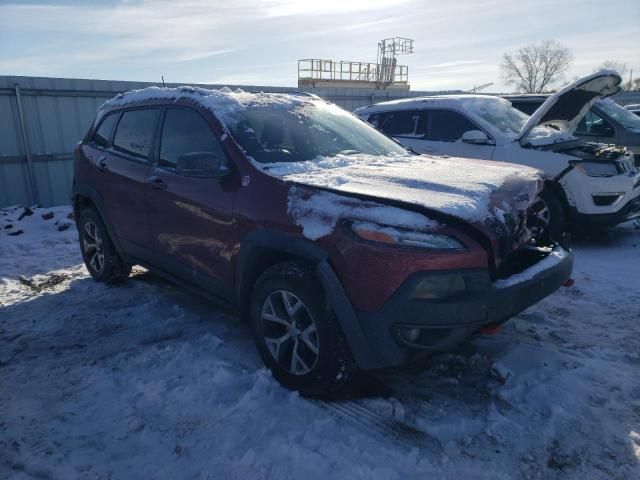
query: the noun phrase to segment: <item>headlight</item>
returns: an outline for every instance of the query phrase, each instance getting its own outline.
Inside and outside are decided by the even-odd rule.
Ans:
[[[351,229],[355,235],[362,239],[378,243],[394,245],[432,249],[456,250],[465,249],[464,244],[452,237],[445,235],[380,225],[368,222],[356,221],[351,224]]]
[[[619,173],[618,169],[614,163],[608,162],[597,162],[577,161],[571,163],[573,167],[585,174],[592,177],[609,177],[618,175]]]

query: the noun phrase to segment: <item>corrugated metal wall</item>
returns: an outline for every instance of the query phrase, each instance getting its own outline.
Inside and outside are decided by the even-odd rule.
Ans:
[[[0,76],[0,206],[35,203],[47,206],[69,203],[72,173],[72,153],[74,146],[83,136],[91,122],[99,105],[122,89],[125,85],[116,85],[112,82],[87,80]],[[30,196],[30,184],[26,151],[23,139],[15,85],[20,87],[25,129],[27,134],[27,143],[32,159],[35,192]],[[140,88],[139,84],[131,82],[116,82],[127,84],[127,88]]]
[[[11,205],[35,203],[45,206],[68,204],[70,197],[74,146],[84,135],[93,120],[96,110],[103,102],[120,92],[147,87],[158,83],[11,76],[0,76],[0,207]],[[349,110],[381,101],[410,96],[432,95],[446,92],[436,92],[327,88],[317,88],[310,91]],[[238,87],[248,91],[298,91],[294,88],[261,86],[237,86],[229,85],[230,89]],[[29,165],[21,124],[16,91],[17,85],[21,93],[23,118],[31,160]],[[640,103],[640,94],[636,92],[627,92],[623,103]],[[28,165],[32,166],[34,185],[32,194]],[[199,85],[208,88],[218,88],[222,85]]]

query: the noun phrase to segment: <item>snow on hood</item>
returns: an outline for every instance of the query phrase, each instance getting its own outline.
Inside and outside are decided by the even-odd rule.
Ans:
[[[418,213],[370,201],[363,201],[327,191],[321,191],[311,194],[294,186],[290,190],[288,201],[288,211],[293,217],[296,224],[302,227],[304,236],[312,240],[320,238],[331,234],[339,219],[343,218],[365,220],[383,225],[421,230],[438,228],[440,224]]]
[[[580,121],[596,100],[607,97],[616,93],[620,90],[621,77],[615,71],[609,70],[602,70],[596,73],[582,78],[566,86],[557,92],[549,96],[545,102],[532,114],[522,128],[519,138],[521,144],[529,143],[538,145],[558,142],[560,135],[571,137]]]
[[[250,107],[261,106],[267,106],[275,109],[280,108],[287,109],[315,102],[322,101],[316,97],[286,93],[258,93],[246,92],[240,89],[232,90],[227,87],[219,89],[206,89],[198,87],[184,86],[173,88],[153,86],[138,90],[134,90],[120,94],[101,105],[97,111],[125,106],[135,103],[152,100],[169,100],[175,102],[182,100],[190,100],[213,112],[220,121],[226,126],[233,123],[233,113]]]
[[[508,222],[506,218],[515,210],[525,210],[535,198],[540,186],[541,172],[530,168],[496,162],[454,158],[442,158],[424,155],[418,156],[374,156],[361,154],[349,155],[339,155],[332,157],[321,157],[307,162],[284,162],[257,166],[269,174],[296,183],[329,189],[334,191],[361,195],[411,204],[467,221],[483,223],[490,217],[504,224]],[[320,214],[329,219],[341,214],[334,200],[325,202],[328,207]],[[298,199],[290,199],[290,211],[298,210],[294,217],[301,218],[300,211],[310,213],[314,210],[307,205],[294,204]],[[389,224],[412,226],[406,219],[399,223]],[[313,206],[322,205],[322,201]],[[368,218],[375,221],[380,218]]]

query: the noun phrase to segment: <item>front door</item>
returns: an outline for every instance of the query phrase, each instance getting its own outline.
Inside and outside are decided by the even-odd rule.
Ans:
[[[492,160],[495,149],[495,145],[483,145],[463,143],[461,139],[464,133],[471,130],[483,130],[477,125],[458,111],[447,109],[429,109],[424,111],[427,117],[427,131],[423,139],[419,142],[423,146],[412,147],[419,153],[431,153],[437,155],[446,155],[456,157],[484,159]]]
[[[148,175],[151,227],[154,247],[159,265],[202,287],[226,290],[232,279],[231,259],[235,245],[235,225],[232,214],[233,200],[236,191],[231,185],[231,178],[203,178],[182,175],[177,168],[178,160],[182,155],[193,153],[211,153],[228,163],[222,144],[211,128],[211,124],[196,110],[184,107],[170,107],[165,110],[158,146],[157,164]]]

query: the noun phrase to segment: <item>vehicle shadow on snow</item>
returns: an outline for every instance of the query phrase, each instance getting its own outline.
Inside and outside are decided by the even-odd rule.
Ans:
[[[60,271],[37,275],[37,280],[23,278],[20,287],[29,292],[24,300],[0,309],[0,344],[8,355],[0,355],[0,367],[8,365],[16,356],[35,355],[44,351],[63,352],[72,349],[93,349],[100,352],[96,361],[122,351],[169,341],[186,341],[193,336],[208,333],[232,338],[231,346],[239,344],[238,360],[245,354],[244,365],[258,370],[264,366],[255,351],[249,326],[235,315],[200,295],[177,286],[143,269],[135,269],[131,278],[122,285],[112,286],[98,283],[87,277],[69,279]],[[363,372],[349,391],[331,400],[358,400],[377,397],[385,399],[400,396],[408,399],[414,394],[417,400],[433,394],[434,389],[445,395],[462,396],[468,384],[477,394],[479,378],[485,383],[495,381],[490,371],[491,362],[487,360],[469,362],[477,353],[472,343],[466,343],[453,352],[429,357],[403,368]],[[122,337],[115,343],[113,337]]]

